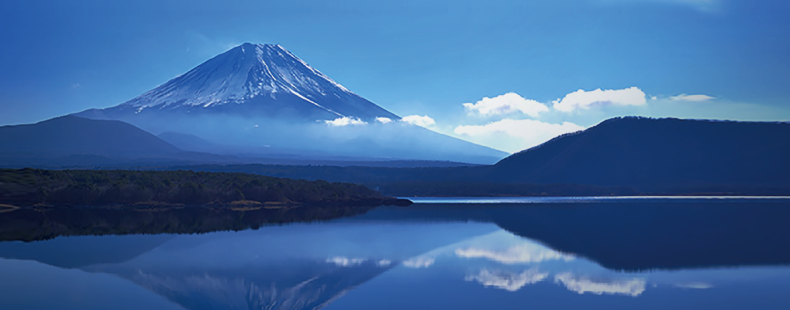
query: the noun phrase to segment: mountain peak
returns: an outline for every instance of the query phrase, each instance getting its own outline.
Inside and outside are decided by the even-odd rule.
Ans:
[[[257,111],[297,110],[299,114],[317,116],[322,119],[332,119],[340,117],[354,117],[364,119],[373,119],[377,117],[400,118],[357,95],[309,65],[279,44],[263,44],[243,43],[203,63],[184,74],[173,79],[158,87],[120,105],[125,110],[133,110],[135,114],[148,113],[152,110],[184,110],[189,111],[210,109],[235,105],[262,105]]]
[[[286,49],[278,44],[259,44],[246,42],[227,51],[244,58],[249,57],[254,57],[250,59],[260,60],[264,60],[268,57],[284,57],[287,55],[294,58],[297,58]]]
[[[245,51],[272,50],[286,50],[285,48],[278,44],[270,44],[254,43],[246,42],[233,48],[231,49],[240,49],[244,52]]]

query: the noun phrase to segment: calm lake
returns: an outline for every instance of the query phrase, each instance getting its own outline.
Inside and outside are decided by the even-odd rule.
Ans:
[[[790,199],[757,198],[638,198],[512,198],[494,199],[448,198],[419,199],[411,208],[379,207],[363,214],[326,221],[261,226],[256,229],[188,234],[73,236],[33,242],[0,241],[0,309],[458,309],[790,309]]]

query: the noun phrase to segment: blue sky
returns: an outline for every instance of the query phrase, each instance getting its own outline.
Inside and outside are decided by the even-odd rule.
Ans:
[[[440,132],[512,152],[541,142],[556,134],[588,127],[610,117],[622,115],[749,120],[790,120],[790,1],[696,0],[659,0],[443,1],[199,1],[68,1],[4,0],[0,6],[0,125],[28,123],[90,108],[115,106],[184,72],[215,55],[244,42],[281,44],[305,61],[353,91],[390,110]]]

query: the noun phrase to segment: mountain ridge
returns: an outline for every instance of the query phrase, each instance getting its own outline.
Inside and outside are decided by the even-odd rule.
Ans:
[[[541,145],[514,154],[503,159],[493,166],[488,178],[523,182],[589,184],[612,186],[633,186],[637,188],[666,188],[718,184],[762,185],[790,183],[782,175],[790,170],[790,165],[783,158],[790,158],[790,124],[785,122],[754,122],[699,120],[668,118],[623,117],[606,120],[584,131],[555,138]]]
[[[4,126],[0,127],[0,149],[3,155],[18,156],[44,156],[55,155],[59,156],[85,154],[105,156],[134,157],[144,157],[170,155],[182,152],[180,149],[139,128],[121,121],[109,120],[95,120],[67,115],[31,124]]]

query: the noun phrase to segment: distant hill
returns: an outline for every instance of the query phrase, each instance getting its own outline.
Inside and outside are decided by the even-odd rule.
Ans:
[[[380,190],[388,195],[405,196],[545,196],[671,194],[679,195],[702,194],[725,195],[789,195],[790,188],[790,124],[775,122],[744,122],[626,117],[610,119],[584,131],[560,136],[541,145],[510,156],[491,166],[399,169],[367,167],[283,166],[259,165],[194,165],[164,169],[184,169],[245,172],[273,176],[361,183]]]
[[[154,146],[165,144],[164,151],[130,138],[115,139],[106,137],[117,130],[107,127],[93,127],[85,138],[75,139],[77,129],[65,129],[51,124],[76,124],[78,129],[84,122],[97,122],[72,117],[56,119],[32,125],[0,127],[0,165],[7,167],[21,167],[12,160],[24,160],[25,166],[62,168],[69,167],[212,171],[217,172],[243,172],[269,176],[362,184],[394,196],[528,196],[676,194],[759,195],[789,195],[790,188],[790,124],[773,122],[746,122],[640,118],[632,117],[610,119],[584,131],[558,137],[539,146],[517,153],[491,166],[466,165],[455,162],[423,161],[391,161],[366,158],[349,158],[321,159],[316,157],[276,154],[254,157],[218,155],[190,152],[171,153],[174,147],[130,125],[117,122],[109,123],[137,132]],[[211,146],[193,136],[162,134],[169,139]],[[62,153],[54,165],[41,165],[33,160]],[[50,128],[38,130],[39,136],[25,133],[31,128]],[[71,140],[72,146],[62,144]]]
[[[236,156],[228,155],[231,151],[226,150],[227,146],[211,143],[193,135],[168,132],[155,136],[126,122],[111,120],[95,120],[74,116],[64,116],[32,124],[0,127],[0,167],[11,168],[31,167],[46,168],[132,168],[170,166],[193,164],[223,163],[228,164],[251,163],[305,165],[356,166],[389,167],[441,167],[474,166],[466,163],[443,161],[400,161],[358,157],[332,157],[322,153],[314,154],[295,155],[287,149],[276,149],[268,150],[269,154],[253,154]]]
[[[0,127],[0,158],[6,163],[18,160],[41,158],[62,158],[86,156],[96,159],[97,163],[101,163],[102,158],[111,157],[116,158],[171,157],[183,152],[181,150],[149,133],[129,124],[120,121],[104,120],[94,120],[73,116],[64,116],[33,124],[6,126]]]
[[[487,179],[508,182],[586,184],[601,186],[628,186],[643,190],[657,190],[684,189],[704,192],[707,188],[788,186],[790,181],[790,123],[770,122],[748,122],[671,119],[655,119],[635,117],[609,119],[584,131],[558,137],[536,147],[511,155],[493,166],[487,175]]]

